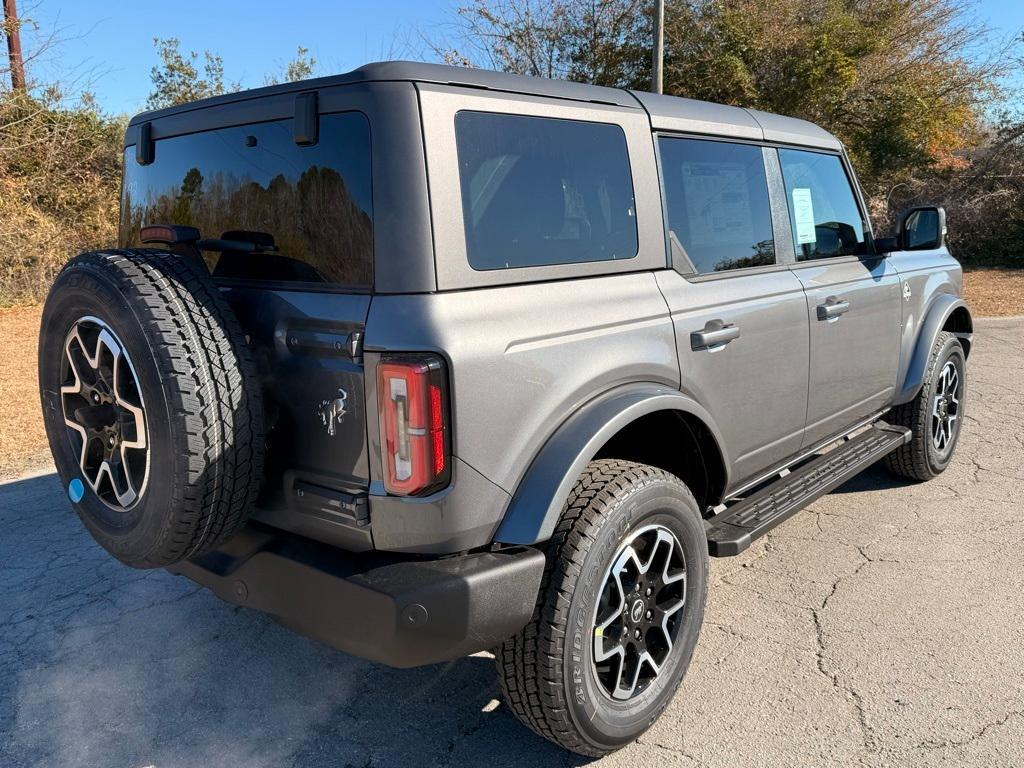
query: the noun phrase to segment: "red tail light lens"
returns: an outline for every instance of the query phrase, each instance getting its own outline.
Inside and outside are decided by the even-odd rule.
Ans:
[[[385,358],[378,366],[378,396],[382,459],[386,491],[399,495],[416,495],[436,490],[448,484],[450,471],[449,438],[446,379],[443,361],[436,356]]]

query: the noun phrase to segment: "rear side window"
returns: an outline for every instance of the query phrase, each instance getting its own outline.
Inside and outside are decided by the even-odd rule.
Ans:
[[[156,141],[154,162],[144,166],[137,164],[132,147],[126,153],[122,208],[122,242],[139,246],[139,228],[151,224],[176,224],[197,227],[203,237],[255,244],[257,248],[203,252],[215,277],[252,280],[330,283],[369,287],[373,277],[373,237],[369,123],[362,113],[351,112],[321,116],[318,143],[309,147],[294,144],[292,119],[195,133]]]
[[[849,180],[838,156],[802,150],[779,149],[779,156],[786,189],[797,261],[867,253],[865,227]]]
[[[769,196],[762,150],[757,146],[716,141],[660,137],[659,146],[665,190],[667,215],[675,263],[682,254],[698,274],[775,264],[775,253]]]
[[[467,252],[470,265],[477,270],[492,270],[634,258],[639,250],[632,182],[625,136],[620,126],[568,120],[465,111],[457,113],[455,124]]]

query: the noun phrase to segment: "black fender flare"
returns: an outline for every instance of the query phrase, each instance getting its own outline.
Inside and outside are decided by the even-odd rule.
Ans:
[[[682,411],[700,419],[710,430],[721,453],[726,474],[730,465],[721,435],[710,414],[696,401],[677,390],[651,383],[638,383],[617,388],[587,403],[565,421],[539,451],[518,486],[495,536],[497,543],[528,545],[547,540],[552,535],[569,492],[579,476],[605,443],[623,428],[640,417],[659,411],[672,410]]]
[[[937,337],[952,314],[962,308],[970,315],[970,310],[964,300],[952,294],[941,294],[930,305],[917,335],[917,339],[905,375],[893,404],[898,405],[908,402],[916,396],[922,385],[930,353]],[[972,331],[955,333],[960,339],[970,344],[973,336]],[[970,328],[973,329],[973,319]]]

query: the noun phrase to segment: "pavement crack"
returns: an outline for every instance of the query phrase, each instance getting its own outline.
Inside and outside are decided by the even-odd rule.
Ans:
[[[642,738],[637,740],[638,744],[650,746],[685,758],[691,761],[698,766],[708,766],[708,763],[698,758],[681,747],[673,747],[660,742],[651,740],[647,738]]]
[[[987,723],[980,729],[964,739],[939,741],[933,740],[927,740],[919,744],[917,748],[929,750],[964,747],[978,740],[988,733],[992,729],[997,728],[1005,724],[1014,717],[1024,717],[1024,710],[1014,710],[1007,713],[1003,716],[991,722]]]
[[[828,669],[825,657],[826,647],[825,634],[820,613],[822,609],[811,609],[815,629],[816,639],[815,657],[817,670],[829,681],[835,690],[843,694],[846,699],[851,702],[858,725],[861,732],[863,745],[867,752],[874,753],[878,751],[878,744],[874,729],[868,718],[862,697],[859,692],[850,685],[844,682],[839,674]]]

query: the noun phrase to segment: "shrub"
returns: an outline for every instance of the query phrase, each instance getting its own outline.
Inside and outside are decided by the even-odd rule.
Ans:
[[[123,121],[103,115],[88,96],[73,107],[62,106],[60,94],[51,88],[41,98],[16,92],[0,92],[0,254],[0,306],[42,299],[54,275],[69,257],[82,250],[110,245],[116,238]]]

